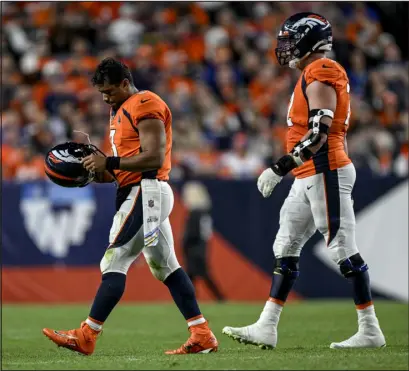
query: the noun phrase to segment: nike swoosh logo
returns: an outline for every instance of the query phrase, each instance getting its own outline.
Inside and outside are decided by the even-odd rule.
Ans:
[[[144,103],[150,100],[151,99],[147,99],[143,100],[142,98],[141,103]]]
[[[312,184],[311,186],[307,186],[307,190],[308,190],[314,186]]]
[[[325,64],[321,66],[324,68],[331,68],[331,66],[326,66]]]
[[[59,331],[54,330],[54,332],[55,334],[60,336],[63,337],[71,339],[78,339],[77,337],[73,336],[58,332]]]

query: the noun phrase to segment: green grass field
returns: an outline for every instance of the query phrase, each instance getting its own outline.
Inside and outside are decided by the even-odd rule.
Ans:
[[[28,306],[4,305],[2,309],[2,369],[82,369],[87,370],[118,369],[191,369],[229,370],[242,369],[283,370],[307,369],[346,370],[360,369],[371,370],[408,370],[408,305],[385,301],[376,303],[376,310],[387,340],[387,347],[382,349],[362,350],[331,350],[328,345],[333,341],[343,340],[355,332],[357,324],[354,308],[350,301],[310,301],[298,303],[288,303],[281,317],[278,348],[274,350],[263,350],[250,345],[242,345],[221,334],[222,328],[226,325],[240,326],[250,324],[258,318],[263,303],[255,304],[203,304],[202,309],[220,343],[219,352],[204,355],[170,356],[163,354],[164,350],[178,347],[188,338],[188,332],[184,321],[173,304],[141,305],[119,305],[104,326],[104,332],[98,343],[96,352],[92,356],[86,357],[56,346],[41,333],[42,328],[69,329],[78,325],[88,314],[88,306]]]

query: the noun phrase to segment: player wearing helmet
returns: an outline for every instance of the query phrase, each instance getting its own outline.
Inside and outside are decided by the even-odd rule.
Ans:
[[[355,219],[351,194],[356,178],[355,168],[347,154],[346,137],[350,114],[349,80],[345,71],[337,62],[325,57],[325,52],[332,49],[332,33],[330,23],[321,15],[313,13],[298,13],[286,20],[279,31],[276,55],[280,65],[299,69],[301,74],[291,98],[288,111],[287,153],[263,172],[258,179],[257,186],[264,197],[269,197],[276,186],[287,173],[292,172],[296,178],[280,212],[280,227],[273,246],[275,261],[273,280],[268,300],[257,322],[249,326],[240,328],[224,327],[223,333],[241,342],[257,345],[263,348],[274,348],[277,344],[277,328],[282,309],[299,273],[299,259],[302,247],[317,230],[325,237],[330,256],[339,266],[341,272],[352,285],[358,317],[358,332],[350,338],[339,343],[332,343],[330,348],[368,348],[385,346],[385,339],[376,316],[371,295],[368,267],[359,253],[355,240]]]

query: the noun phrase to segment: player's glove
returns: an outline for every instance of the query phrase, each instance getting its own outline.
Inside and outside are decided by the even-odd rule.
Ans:
[[[258,189],[263,196],[265,198],[269,197],[278,183],[280,183],[280,182],[283,177],[275,173],[272,169],[273,168],[268,168],[262,172],[258,179],[257,184]]]
[[[271,167],[267,169],[262,173],[258,179],[257,185],[259,190],[265,198],[269,197],[276,186],[286,174],[297,167],[302,165],[303,163],[299,155],[300,154],[291,153],[283,156],[275,163],[271,165]]]

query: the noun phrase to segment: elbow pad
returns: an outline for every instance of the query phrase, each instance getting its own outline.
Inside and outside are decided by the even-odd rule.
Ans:
[[[312,131],[311,135],[303,141],[296,144],[291,152],[297,165],[300,166],[304,163],[301,159],[301,153],[305,159],[309,160],[314,154],[307,148],[315,145],[321,140],[321,133],[328,135],[329,126],[324,124],[319,123],[323,117],[329,117],[333,120],[334,115],[333,111],[328,109],[313,109],[309,111],[309,121],[308,128],[313,130]]]
[[[324,134],[328,134],[329,126],[324,124],[321,125],[321,119],[324,117],[328,117],[332,119],[334,118],[334,113],[332,110],[326,109],[313,109],[309,111],[309,117],[308,128],[313,130],[313,134],[324,133]]]
[[[321,139],[321,133],[328,134],[329,126],[324,124],[320,124],[321,118],[326,116],[332,119],[334,118],[334,114],[332,110],[326,109],[313,109],[309,111],[309,119],[308,128],[313,130],[310,136],[303,141],[298,142],[291,151],[289,155],[284,156],[275,164],[271,166],[271,167],[276,174],[283,176],[295,168],[304,164],[301,158],[301,153],[306,160],[308,160],[313,156],[313,152],[307,148],[316,145]]]
[[[320,132],[316,133],[317,134],[311,133],[309,137],[302,141],[299,141],[290,152],[297,166],[302,166],[303,162],[301,158],[301,153],[305,159],[309,160],[313,155],[313,152],[307,147],[316,145],[321,139],[321,137]]]

